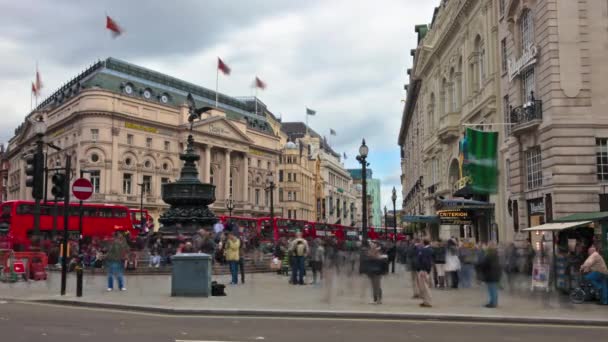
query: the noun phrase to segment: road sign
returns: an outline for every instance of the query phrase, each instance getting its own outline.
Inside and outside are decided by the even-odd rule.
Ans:
[[[86,200],[90,198],[93,192],[93,186],[91,182],[87,179],[84,178],[80,178],[75,180],[72,186],[72,192],[75,197],[81,201]]]

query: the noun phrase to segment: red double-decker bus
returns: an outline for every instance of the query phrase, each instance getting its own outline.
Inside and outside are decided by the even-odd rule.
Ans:
[[[236,225],[240,228],[244,228],[249,236],[259,236],[261,233],[262,221],[264,220],[261,218],[243,217],[237,216],[219,216],[219,221],[225,226],[230,222]]]
[[[315,222],[313,227],[314,231],[315,237],[320,238],[326,240],[337,240],[341,234],[340,232],[341,228],[338,224],[331,224],[319,222]]]
[[[115,231],[128,232],[131,239],[135,239],[140,232],[133,227],[128,207],[119,205],[84,203],[83,208],[83,237],[94,237],[103,238],[110,237]],[[8,201],[0,204],[0,233],[5,241],[15,246],[30,246],[29,237],[33,231],[34,215],[34,201]],[[54,216],[56,216],[56,228],[58,232],[63,231],[64,223],[64,205],[58,202],[57,206],[50,202],[41,204],[40,225],[40,232],[44,235],[49,236],[53,229]],[[78,234],[79,228],[79,218],[80,212],[78,203],[71,203],[69,208],[68,229],[71,234]]]

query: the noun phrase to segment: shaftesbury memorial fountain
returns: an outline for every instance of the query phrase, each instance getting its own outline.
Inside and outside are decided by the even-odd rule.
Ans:
[[[159,221],[162,225],[159,230],[164,240],[174,240],[181,236],[185,238],[191,238],[199,229],[211,230],[217,219],[208,206],[215,202],[215,186],[211,184],[203,184],[198,178],[198,173],[195,162],[201,158],[194,150],[194,139],[192,133],[194,121],[201,118],[202,113],[207,112],[212,107],[202,107],[197,109],[192,95],[188,94],[190,133],[187,140],[187,147],[184,153],[180,154],[180,160],[184,161],[179,180],[172,183],[162,184],[162,200],[170,205],[169,209],[160,216]]]

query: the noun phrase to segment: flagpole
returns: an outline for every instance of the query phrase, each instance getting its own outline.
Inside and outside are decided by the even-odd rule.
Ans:
[[[258,86],[256,82],[255,87],[254,95],[255,109],[255,113],[257,116],[257,92]]]
[[[34,111],[33,110],[33,91],[31,91],[30,94],[30,112]]]
[[[219,108],[218,105],[218,101],[219,95],[218,91],[219,81],[219,67],[217,67],[216,70],[216,98],[215,105],[216,109]]]

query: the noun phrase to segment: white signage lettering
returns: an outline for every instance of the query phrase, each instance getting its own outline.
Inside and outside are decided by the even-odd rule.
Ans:
[[[509,80],[511,81],[522,71],[528,67],[536,62],[536,58],[538,51],[535,45],[531,45],[524,49],[520,58],[516,60],[512,58],[508,60],[507,69],[508,67]]]

